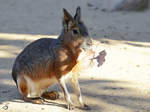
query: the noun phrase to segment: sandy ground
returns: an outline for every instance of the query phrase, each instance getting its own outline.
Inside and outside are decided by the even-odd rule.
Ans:
[[[69,111],[65,107],[65,102],[60,91],[61,98],[55,101],[51,101],[43,105],[38,105],[24,102],[21,97],[14,83],[11,78],[11,69],[15,58],[20,51],[27,45],[34,40],[45,37],[55,38],[59,35],[61,30],[62,8],[67,8],[73,15],[77,6],[80,5],[82,9],[83,20],[84,20],[88,27],[91,35],[95,41],[95,50],[99,51],[105,49],[107,53],[105,65],[97,69],[96,65],[89,69],[82,72],[80,76],[80,84],[83,98],[87,105],[89,105],[91,109],[86,111],[93,112],[150,112],[150,39],[150,11],[149,9],[143,12],[113,12],[113,13],[102,10],[109,7],[115,4],[109,2],[109,0],[101,0],[103,1],[95,0],[93,3],[92,0],[77,0],[73,1],[69,0],[62,0],[64,1],[55,0],[0,0],[0,112],[65,112]],[[69,89],[73,100],[76,104],[76,99],[71,89]],[[75,108],[73,112],[85,111]],[[60,90],[56,85],[53,89]],[[92,6],[88,4],[92,4]]]

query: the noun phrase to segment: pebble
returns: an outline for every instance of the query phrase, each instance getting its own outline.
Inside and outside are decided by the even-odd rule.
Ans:
[[[2,91],[2,93],[7,93],[11,91],[9,90],[6,90]]]
[[[4,106],[3,107],[4,110],[8,110],[8,106],[6,105]]]
[[[44,110],[44,108],[41,108],[41,110]]]
[[[87,3],[88,8],[89,7],[93,7],[93,4],[89,3]]]

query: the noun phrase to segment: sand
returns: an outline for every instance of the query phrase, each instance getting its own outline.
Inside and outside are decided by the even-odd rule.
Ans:
[[[150,11],[149,9],[143,12],[111,12],[104,10],[105,8],[110,9],[114,4],[109,2],[109,0],[95,1],[89,0],[74,0],[76,1],[66,0],[61,1],[59,0],[35,0],[37,1],[29,0],[1,0],[0,3],[0,112],[65,112],[69,111],[65,107],[65,102],[59,87],[55,86],[55,90],[59,90],[61,96],[59,100],[46,102],[46,104],[40,105],[24,102],[15,85],[11,77],[11,71],[13,63],[16,57],[21,50],[31,42],[37,39],[46,37],[51,38],[56,38],[60,33],[62,28],[61,24],[62,18],[62,8],[66,8],[73,15],[77,6],[80,5],[82,9],[82,17],[89,30],[91,37],[93,37],[95,50],[98,52],[105,49],[107,53],[106,62],[99,68],[95,65],[89,69],[85,69],[81,74],[79,79],[84,101],[90,106],[90,110],[83,110],[76,108],[71,112],[85,112],[83,111],[92,112],[149,112],[150,110],[150,36]],[[76,98],[69,85],[69,90],[74,103],[76,103]]]

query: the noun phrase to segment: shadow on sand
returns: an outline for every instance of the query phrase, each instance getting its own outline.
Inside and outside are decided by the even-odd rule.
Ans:
[[[82,93],[84,97],[84,100],[87,101],[89,106],[90,106],[91,110],[102,110],[105,108],[101,106],[101,104],[103,101],[106,105],[106,107],[111,105],[116,106],[120,106],[127,109],[143,111],[143,110],[150,109],[149,107],[150,103],[150,99],[149,97],[128,95],[129,94],[123,95],[121,94],[125,92],[127,93],[134,90],[128,88],[112,86],[120,83],[125,84],[125,82],[110,80],[89,80],[81,79],[80,82]],[[3,104],[3,102],[11,102],[24,103],[24,102],[15,85],[3,84],[2,82],[0,85],[0,104]],[[66,105],[58,102],[57,101],[51,101],[46,103],[46,105],[58,106],[59,107],[66,108]],[[0,80],[4,80],[5,79],[11,81],[9,80],[13,80],[9,77],[7,77],[3,76],[5,77],[0,77]],[[109,94],[104,94],[105,91],[109,91],[111,93]],[[91,100],[94,100],[98,103],[96,104],[91,103],[94,102]],[[5,74],[0,74],[0,76],[4,75]],[[70,91],[71,94],[74,91]],[[58,101],[61,100],[63,99],[58,99]],[[111,94],[113,93],[118,93],[116,94]],[[70,89],[70,86],[69,87]]]

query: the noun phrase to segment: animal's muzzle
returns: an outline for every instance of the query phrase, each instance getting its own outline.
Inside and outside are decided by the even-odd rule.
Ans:
[[[90,49],[93,44],[92,40],[89,36],[88,39],[87,37],[81,46],[81,48],[85,51]]]

